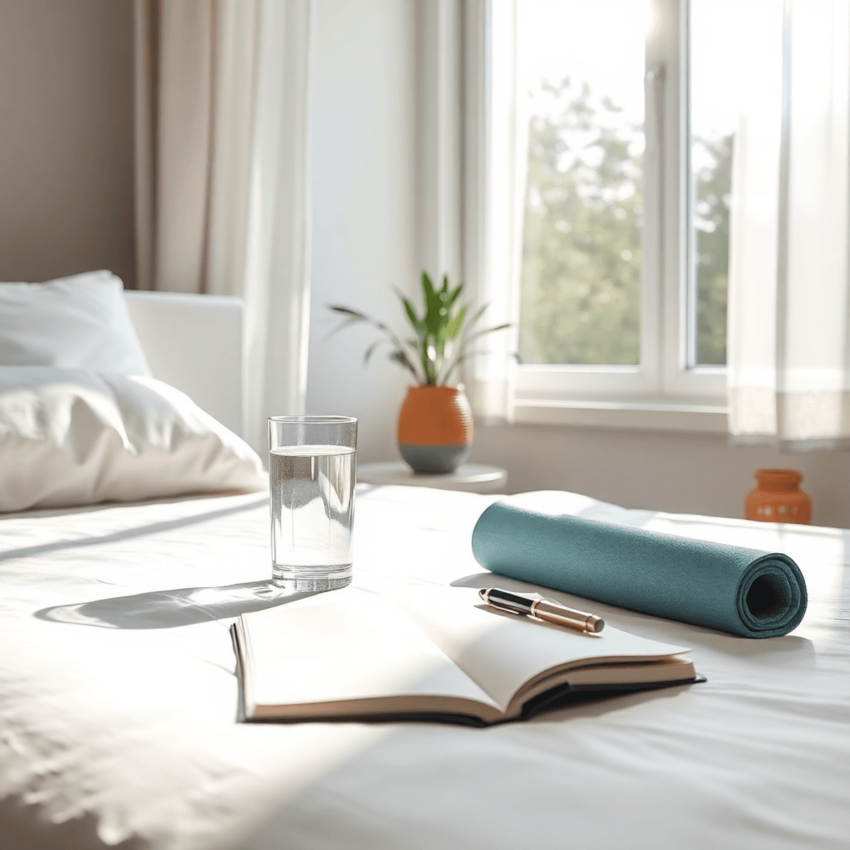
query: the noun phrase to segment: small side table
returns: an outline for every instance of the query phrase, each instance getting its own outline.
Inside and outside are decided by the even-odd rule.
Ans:
[[[382,462],[365,464],[357,467],[357,480],[362,483],[381,485],[405,485],[420,486],[477,493],[489,493],[501,491],[507,482],[507,473],[505,469],[483,464],[463,464],[452,474],[425,474],[415,473],[405,462]]]

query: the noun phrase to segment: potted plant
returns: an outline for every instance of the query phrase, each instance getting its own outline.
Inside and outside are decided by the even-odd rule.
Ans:
[[[384,344],[390,347],[389,358],[408,371],[416,383],[409,387],[398,417],[397,440],[402,457],[418,473],[452,473],[467,455],[472,443],[473,426],[471,409],[462,384],[451,384],[452,375],[472,352],[469,345],[484,335],[510,326],[506,324],[480,329],[478,325],[486,309],[486,304],[470,314],[469,305],[461,302],[462,282],[452,289],[446,275],[439,288],[424,270],[421,278],[422,304],[419,312],[407,297],[398,292],[409,327],[404,339],[384,323],[348,307],[329,305],[329,310],[345,318],[337,330],[359,323],[366,323],[378,330],[381,336],[367,348],[363,361],[367,363],[376,350]]]

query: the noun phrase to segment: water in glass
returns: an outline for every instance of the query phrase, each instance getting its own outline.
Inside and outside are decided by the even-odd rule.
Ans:
[[[270,470],[273,578],[275,585],[289,589],[312,591],[335,589],[350,584],[352,573],[352,529],[354,509],[355,450],[349,447],[332,445],[299,445],[276,448],[270,452]]]

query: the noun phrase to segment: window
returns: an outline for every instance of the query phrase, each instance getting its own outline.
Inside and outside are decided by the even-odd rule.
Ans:
[[[643,194],[645,33],[649,3],[576,0],[572,2],[527,2],[518,6],[519,98],[525,96],[528,113],[528,134],[519,338],[520,354],[525,364],[597,365],[635,367],[640,365]]]
[[[607,409],[626,424],[652,423],[681,428],[685,418],[701,430],[725,430],[726,295],[735,132],[746,99],[758,96],[759,85],[781,71],[782,3],[768,0],[518,0],[516,22],[518,106],[520,126],[528,125],[519,304],[519,353],[522,361],[517,380],[518,419],[597,422],[587,411]]]

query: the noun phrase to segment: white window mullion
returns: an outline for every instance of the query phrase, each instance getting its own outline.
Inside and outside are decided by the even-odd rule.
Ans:
[[[664,25],[663,39],[666,46],[668,71],[665,104],[667,111],[664,145],[666,158],[665,169],[665,259],[663,362],[661,392],[666,397],[698,399],[705,403],[725,404],[725,368],[711,367],[694,367],[690,349],[694,347],[695,328],[690,327],[696,319],[695,245],[694,241],[690,155],[689,76],[689,0],[656,0]]]

